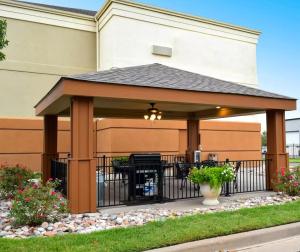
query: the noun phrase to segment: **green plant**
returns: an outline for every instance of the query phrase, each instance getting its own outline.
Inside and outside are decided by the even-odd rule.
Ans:
[[[261,134],[261,146],[267,146],[267,135],[266,131],[263,131]]]
[[[119,161],[121,163],[127,163],[129,161],[129,157],[125,156],[121,157],[114,157],[113,156],[112,161]]]
[[[60,181],[55,179],[54,181],[50,179],[43,185],[32,183],[26,186],[23,190],[19,190],[14,199],[12,205],[10,212],[10,217],[12,218],[14,226],[24,225],[28,225],[32,226],[40,224],[46,221],[52,222],[58,220],[62,215],[68,211],[67,206],[67,202],[61,193],[55,191],[54,187],[55,188],[59,185]]]
[[[285,171],[285,170],[283,167],[279,175],[278,176],[278,180],[274,182],[278,191],[285,193],[291,196],[293,196],[300,195],[300,168],[297,168],[292,171]]]
[[[2,20],[0,19],[0,61],[4,60],[5,58],[5,54],[1,52],[1,50],[5,48],[8,44],[9,42],[6,38],[7,23],[6,20]]]
[[[9,199],[14,197],[17,191],[17,190],[21,190],[30,182],[30,178],[31,179],[39,178],[40,174],[34,172],[21,165],[17,164],[16,166],[12,166],[2,165],[0,169],[0,196],[3,198]]]
[[[234,171],[232,166],[228,164],[223,165],[225,166],[217,167],[206,167],[198,169],[199,168],[194,167],[190,172],[188,178],[190,181],[196,184],[209,184],[211,188],[220,188],[225,182],[229,182],[233,180],[235,176]]]

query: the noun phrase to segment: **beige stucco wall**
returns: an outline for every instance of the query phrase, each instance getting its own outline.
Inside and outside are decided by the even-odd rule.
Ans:
[[[256,46],[259,35],[215,24],[208,24],[204,22],[192,20],[159,12],[136,7],[113,3],[106,12],[99,20],[98,31],[98,52],[99,64],[98,69],[109,69],[112,67],[122,67],[152,63],[156,62],[202,74],[234,82],[251,86],[257,86]],[[152,45],[164,46],[172,49],[172,56],[170,57],[156,55],[152,54]]]
[[[46,94],[59,78],[62,75],[87,72],[96,70],[96,32],[85,31],[21,20],[6,18],[8,24],[7,31],[7,37],[10,42],[8,47],[4,51],[6,55],[7,59],[0,63],[0,113],[1,117],[24,117],[34,116],[34,105]]]
[[[131,6],[124,3],[114,2],[101,15],[96,23],[93,17],[59,13],[52,14],[42,9],[27,9],[23,6],[7,6],[0,0],[0,16],[8,21],[8,38],[10,42],[9,46],[4,50],[8,59],[0,63],[0,117],[34,117],[34,106],[50,89],[62,75],[87,72],[96,70],[98,60],[98,70],[105,69],[158,62],[171,66],[211,76],[252,86],[257,86],[256,59],[256,46],[259,34],[244,28],[235,28],[230,25],[221,25],[216,22],[209,22],[198,20],[193,20],[187,16],[181,17],[150,8],[144,8],[138,5]],[[157,45],[171,47],[173,51],[172,57],[153,55],[151,50],[153,45]]]

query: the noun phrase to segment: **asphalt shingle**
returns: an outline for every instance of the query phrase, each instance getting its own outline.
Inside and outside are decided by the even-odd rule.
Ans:
[[[60,6],[44,4],[31,2],[23,1],[15,1],[18,2],[25,3],[27,4],[34,5],[47,8],[59,10],[64,11],[80,14],[91,16],[95,16],[97,12],[96,11],[81,9],[76,8],[72,8]]]
[[[156,63],[154,64],[120,68],[116,68],[109,70],[95,72],[64,77],[65,78],[92,82],[96,84],[109,83],[123,85],[127,85],[151,87],[172,89],[205,92],[222,93],[246,95],[253,96],[274,98],[283,99],[294,99],[289,97],[274,93],[250,87],[227,81],[222,80],[207,76],[178,69]]]

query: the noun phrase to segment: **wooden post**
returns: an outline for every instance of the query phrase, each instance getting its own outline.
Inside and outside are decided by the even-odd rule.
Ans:
[[[287,170],[289,169],[288,160],[288,155],[286,152],[286,144],[285,121],[285,111],[281,110],[269,110],[266,112],[267,126],[267,149],[266,158],[271,161],[267,161],[268,166],[267,175],[266,182],[267,180],[267,189],[274,189],[273,181],[276,181],[278,173],[283,169]]]
[[[199,120],[187,120],[187,149],[186,153],[187,157],[187,161],[193,163],[194,161],[194,152],[195,150],[199,150],[200,141],[199,128]]]
[[[94,152],[93,135],[93,98],[89,97],[73,97],[71,103],[71,157],[69,161],[68,176],[68,194],[69,206],[72,213],[96,212],[96,161],[93,156]]]
[[[58,157],[57,150],[57,116],[55,115],[45,115],[44,118],[44,128],[43,132],[44,132],[43,136],[44,138],[43,145],[42,166],[42,174],[43,182],[45,183],[51,176],[51,160],[56,158]]]

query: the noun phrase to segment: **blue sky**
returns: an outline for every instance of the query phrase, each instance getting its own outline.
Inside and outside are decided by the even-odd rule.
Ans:
[[[257,49],[258,77],[259,78],[260,88],[290,96],[299,99],[300,97],[300,0],[193,0],[141,0],[141,2],[181,12],[187,13],[251,28],[260,30],[262,33]],[[37,2],[85,9],[98,10],[104,2],[103,0],[65,0],[50,0],[46,1],[30,0],[33,2]],[[300,112],[288,112],[287,118],[298,116],[300,117]]]

